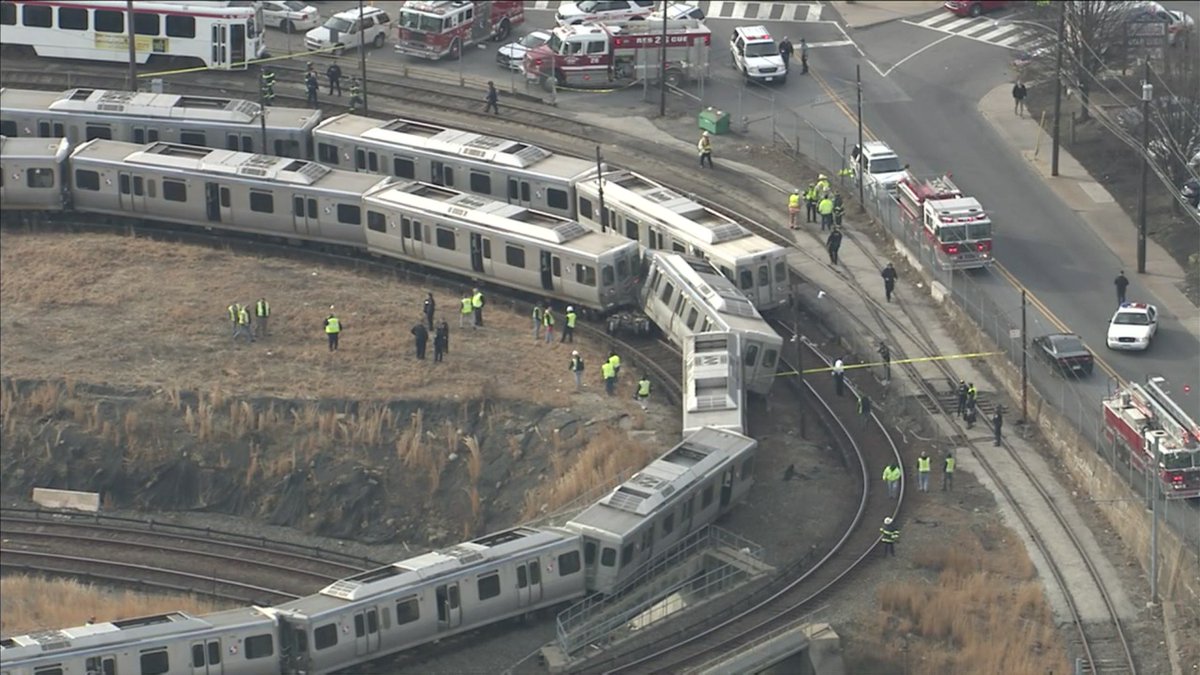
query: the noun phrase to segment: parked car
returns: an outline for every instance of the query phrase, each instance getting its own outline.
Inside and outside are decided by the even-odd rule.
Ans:
[[[1094,366],[1094,358],[1079,336],[1067,333],[1055,333],[1034,338],[1033,343],[1036,354],[1064,375],[1072,374],[1083,376],[1091,376]]]
[[[318,26],[320,18],[317,8],[297,0],[261,0],[264,24],[270,27],[277,27],[285,32],[306,31]]]
[[[702,22],[706,19],[705,14],[701,8],[697,6],[688,4],[672,3],[667,10],[667,20],[694,20]],[[664,17],[661,9],[657,9],[646,18],[651,22],[662,22]]]
[[[321,26],[306,32],[305,43],[310,50],[319,50],[332,48],[336,54],[347,49],[356,49],[370,45],[379,48],[385,44],[388,33],[392,26],[391,18],[385,10],[377,7],[366,7],[360,16],[360,11],[356,8],[340,12],[331,17]]]
[[[596,22],[619,23],[632,20],[643,20],[654,11],[658,0],[580,0],[576,2],[567,1],[561,4],[556,15],[557,24],[564,26]]]
[[[943,5],[946,9],[959,16],[965,16],[976,17],[986,12],[1006,8],[1009,4],[1008,0],[947,0]]]
[[[530,50],[537,48],[550,40],[551,34],[546,31],[534,31],[524,36],[520,40],[501,46],[497,51],[497,62],[502,67],[518,71],[522,70],[522,66],[525,54]]]
[[[734,29],[730,41],[731,64],[747,79],[760,82],[787,82],[787,69],[781,56],[779,47],[764,26],[742,26]]]

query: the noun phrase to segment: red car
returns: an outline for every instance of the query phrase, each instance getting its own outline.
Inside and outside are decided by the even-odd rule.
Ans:
[[[944,3],[944,7],[956,15],[963,16],[977,17],[986,12],[1006,8],[1009,4],[1008,0],[948,0]]]

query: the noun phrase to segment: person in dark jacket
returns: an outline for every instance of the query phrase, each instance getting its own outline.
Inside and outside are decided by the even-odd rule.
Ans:
[[[443,340],[443,352],[447,354],[449,353],[449,328],[448,323],[444,318],[438,325],[436,330],[438,334],[442,336]]]
[[[442,362],[445,354],[448,348],[448,326],[444,321],[438,325],[434,337],[434,363]]]
[[[498,93],[493,82],[489,80],[486,98],[485,113],[491,111],[497,115],[499,114],[498,101]]]
[[[895,283],[897,276],[893,263],[889,262],[881,273],[885,286],[885,296],[887,301],[891,303],[891,298],[895,288]]]
[[[1002,408],[997,407],[992,418],[992,423],[994,438],[994,446],[999,447],[1001,444],[1001,435],[1003,423],[1003,419]]]
[[[416,358],[420,360],[424,360],[429,333],[424,323],[417,322],[410,331],[414,337],[415,341]]]
[[[1027,93],[1027,87],[1019,80],[1017,80],[1012,89],[1012,97],[1014,101],[1014,115],[1023,116],[1024,103]]]
[[[787,70],[790,60],[794,52],[794,47],[790,40],[790,38],[785,36],[785,38],[779,43],[779,52],[782,59],[785,70]]]
[[[315,70],[312,69],[312,65],[310,62],[309,69],[305,75],[305,86],[307,94],[307,104],[314,109],[318,107],[319,80]]]
[[[834,226],[827,239],[826,245],[832,265],[838,265],[838,253],[842,241],[843,235],[839,227]]]
[[[434,330],[434,317],[436,309],[436,302],[431,292],[429,292],[423,304],[423,311],[427,321],[428,330]]]
[[[342,76],[342,72],[338,63],[335,60],[327,69],[326,73],[329,84],[329,96],[335,95],[335,90],[338,97],[342,96],[342,90],[340,82]]]
[[[1114,281],[1116,289],[1118,304],[1124,304],[1126,301],[1126,291],[1130,283],[1122,269]]]

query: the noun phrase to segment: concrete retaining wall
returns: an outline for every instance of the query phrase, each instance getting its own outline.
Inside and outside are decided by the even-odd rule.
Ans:
[[[98,512],[100,508],[100,493],[42,488],[34,488],[32,498],[34,502],[47,508],[62,509],[71,509],[92,512]]]

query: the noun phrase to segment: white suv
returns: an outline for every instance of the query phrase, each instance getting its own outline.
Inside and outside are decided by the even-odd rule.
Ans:
[[[763,26],[736,27],[730,39],[730,49],[732,64],[748,79],[765,82],[786,82],[787,69],[782,58],[778,45]]]
[[[389,15],[384,10],[377,7],[365,7],[360,15],[359,9],[352,9],[337,13],[326,21],[324,25],[308,31],[305,37],[305,45],[311,50],[334,48],[334,52],[338,53],[348,48],[356,49],[369,44],[377,48],[382,47],[385,43],[392,24]]]
[[[897,154],[885,143],[878,141],[866,141],[861,149],[856,144],[851,152],[850,163],[857,171],[861,171],[864,185],[873,192],[880,189],[885,190],[890,194],[894,194],[901,179],[910,176],[907,165],[902,163]]]
[[[580,0],[576,2],[567,1],[561,4],[556,15],[557,24],[563,26],[597,22],[620,23],[636,20],[643,20],[654,11],[658,0]]]

